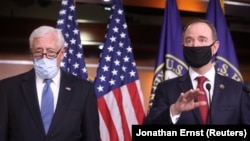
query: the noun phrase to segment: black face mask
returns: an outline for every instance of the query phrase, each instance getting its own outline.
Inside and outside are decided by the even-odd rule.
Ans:
[[[208,46],[204,46],[194,47],[182,46],[184,47],[183,50],[184,58],[188,65],[190,65],[190,66],[195,68],[199,68],[207,64],[212,58],[212,53],[211,48],[214,44],[215,42],[213,43],[212,44]]]

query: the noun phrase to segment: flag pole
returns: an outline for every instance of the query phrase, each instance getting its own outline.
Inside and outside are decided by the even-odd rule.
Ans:
[[[224,0],[220,0],[220,2],[221,8],[224,14],[225,14],[225,7]]]

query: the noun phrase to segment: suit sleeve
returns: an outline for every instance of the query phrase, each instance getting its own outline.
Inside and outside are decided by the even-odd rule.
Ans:
[[[169,105],[168,99],[166,97],[166,92],[164,92],[164,86],[166,86],[162,84],[158,84],[158,86],[155,92],[155,96],[152,107],[151,107],[149,112],[145,120],[144,119],[144,124],[172,124],[170,116]]]
[[[7,132],[8,128],[7,127],[8,121],[7,102],[7,96],[5,91],[4,93],[4,85],[3,87],[4,82],[2,81],[0,81],[0,141],[7,141]]]
[[[241,103],[241,115],[242,119],[241,120],[242,124],[245,124],[250,125],[250,92],[248,88],[248,90],[244,89],[244,86],[243,89]]]

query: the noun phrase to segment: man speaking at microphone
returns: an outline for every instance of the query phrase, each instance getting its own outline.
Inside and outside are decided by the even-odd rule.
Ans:
[[[189,67],[188,72],[182,76],[164,81],[158,84],[155,94],[153,104],[143,124],[168,124],[187,125],[185,124],[194,125],[206,125],[210,124],[215,125],[227,125],[246,124],[250,124],[250,96],[243,88],[243,83],[238,82],[230,78],[217,74],[212,60],[219,48],[219,42],[217,38],[217,34],[214,26],[207,21],[200,19],[196,19],[187,24],[183,32],[183,50],[184,58]]]

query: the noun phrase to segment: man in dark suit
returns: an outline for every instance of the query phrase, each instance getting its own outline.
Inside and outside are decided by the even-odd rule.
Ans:
[[[60,64],[64,56],[64,40],[62,34],[59,30],[49,26],[41,26],[33,31],[30,36],[30,48],[32,56],[34,60],[34,68],[28,72],[15,76],[1,80],[0,85],[0,141],[43,141],[47,140],[54,141],[100,141],[99,122],[99,118],[97,105],[97,101],[94,89],[94,85],[90,82],[67,73],[60,69]],[[48,88],[53,100],[50,99],[50,104],[44,102],[43,89],[45,85],[44,80],[52,80]],[[50,111],[48,113],[49,105],[52,105]]]
[[[182,76],[164,81],[159,83],[155,92],[155,97],[151,108],[144,122],[146,124],[177,124],[181,125],[186,124],[198,125],[203,124],[218,124],[222,125],[237,124],[250,124],[250,97],[248,93],[244,91],[243,84],[227,77],[217,74],[212,61],[212,58],[216,53],[219,48],[219,42],[217,38],[215,27],[205,20],[198,19],[192,21],[184,28],[183,35],[183,51],[185,60],[189,66],[188,72]],[[201,76],[204,78],[204,82],[198,84],[198,80]],[[204,97],[205,99],[199,101],[200,97]]]

